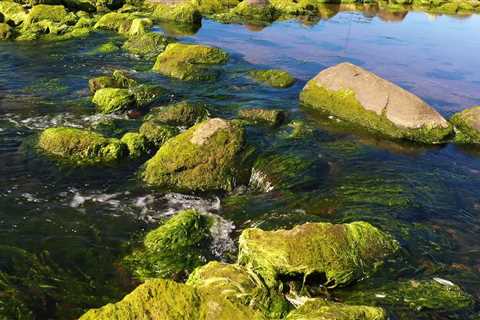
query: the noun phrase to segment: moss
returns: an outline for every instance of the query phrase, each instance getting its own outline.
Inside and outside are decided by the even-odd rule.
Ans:
[[[141,84],[136,86],[130,87],[129,91],[133,94],[137,103],[138,108],[144,108],[150,105],[154,102],[160,101],[164,102],[169,98],[170,92],[161,86],[145,84]]]
[[[34,23],[38,23],[42,21],[46,20],[52,23],[62,24],[69,25],[73,25],[77,22],[78,18],[72,13],[67,12],[62,5],[35,5],[31,10],[27,16],[25,20],[25,25],[28,26]]]
[[[178,213],[170,219],[164,224],[150,232],[145,237],[142,246],[124,259],[125,266],[139,279],[145,279],[155,277],[159,277],[166,278],[190,272],[196,267],[204,263],[205,257],[208,253],[208,244],[211,239],[209,230],[214,221],[211,218],[194,210],[186,210]]]
[[[123,111],[134,108],[136,103],[134,95],[130,93],[129,89],[109,88],[104,88],[96,91],[92,100],[92,102],[96,105],[99,112],[107,114],[108,113]]]
[[[21,4],[11,1],[0,1],[0,13],[2,13],[4,17],[4,22],[9,22],[9,21],[13,22],[14,25],[19,25],[24,21],[26,20],[27,16],[27,14],[25,10]]]
[[[275,9],[283,14],[292,15],[299,15],[303,16],[310,15],[317,15],[319,12],[318,6],[327,1],[303,0],[295,1],[297,0],[270,0],[271,4]]]
[[[0,23],[0,40],[7,40],[12,38],[13,36],[13,30],[8,24],[4,23]]]
[[[105,43],[96,48],[91,52],[94,54],[110,54],[116,52],[120,50],[120,48],[115,42],[111,41],[106,43]]]
[[[100,18],[93,28],[98,29],[103,29],[117,32],[123,34],[127,34],[130,30],[133,20],[137,17],[130,15],[132,14],[124,13],[112,12],[106,14]]]
[[[239,307],[220,297],[204,295],[193,287],[188,285],[176,283],[172,281],[158,279],[154,280],[150,280],[141,285],[128,295],[121,301],[115,304],[109,304],[99,309],[92,309],[85,314],[79,319],[84,320],[94,319],[96,320],[109,319],[129,320],[146,319],[148,314],[148,319],[155,320],[162,320],[166,319],[175,320],[203,320],[226,319],[251,320],[259,320],[264,318],[261,315],[257,314],[247,307]]]
[[[465,110],[456,114],[451,118],[450,122],[454,125],[456,134],[455,137],[455,141],[459,143],[471,143],[480,144],[480,106]]]
[[[77,165],[106,164],[120,160],[125,157],[127,153],[126,146],[118,140],[106,138],[99,134],[90,131],[73,128],[59,127],[45,129],[38,137],[37,147],[46,153],[66,162],[71,162]]]
[[[243,22],[256,23],[271,22],[277,19],[277,14],[275,8],[268,3],[264,4],[250,4],[249,1],[242,1],[234,8],[225,14],[217,15],[215,17],[223,21],[230,22]]]
[[[292,86],[295,82],[295,78],[287,72],[283,70],[275,69],[269,70],[254,70],[249,72],[250,76],[257,81],[268,85],[277,88],[286,88]]]
[[[163,52],[170,41],[170,40],[161,34],[158,33],[149,32],[129,38],[124,44],[123,48],[130,53],[142,57],[149,59],[153,59]]]
[[[203,294],[207,296],[219,296],[229,301],[235,305],[249,306],[253,309],[265,314],[268,318],[277,319],[283,318],[288,312],[290,308],[288,302],[279,294],[273,291],[269,291],[255,274],[250,273],[247,269],[235,264],[230,264],[213,261],[196,269],[189,277],[186,283],[196,288]]]
[[[319,299],[315,299],[307,301],[296,310],[291,312],[286,318],[286,320],[316,320],[320,319],[325,320],[386,320],[387,318],[386,312],[381,308],[376,307],[364,306],[348,305],[339,303],[329,302]]]
[[[389,235],[384,233],[366,222],[355,222],[350,224],[309,223],[295,227],[291,230],[263,231],[259,229],[247,229],[242,232],[239,242],[239,263],[246,266],[261,275],[269,287],[279,286],[282,278],[303,279],[300,287],[313,275],[318,275],[320,284],[330,288],[340,286],[344,286],[367,277],[377,270],[382,264],[385,258],[395,253],[399,248],[398,243]]]
[[[280,126],[284,122],[286,118],[286,112],[276,109],[268,109],[252,108],[250,109],[243,109],[239,111],[239,117],[246,120],[250,121],[254,123],[265,124],[274,127]]]
[[[202,191],[211,191],[220,190],[231,191],[238,185],[245,184],[248,180],[250,169],[247,159],[251,156],[251,151],[246,145],[243,128],[235,124],[221,119],[215,118],[200,123],[168,141],[162,146],[154,157],[147,162],[142,175],[144,181],[148,184],[161,187],[170,187],[181,190]]]
[[[122,136],[121,141],[123,143],[127,146],[129,153],[130,158],[135,159],[141,158],[149,154],[150,150],[149,143],[147,139],[141,134],[133,132],[128,132]]]
[[[125,71],[123,70],[114,70],[112,74],[112,78],[116,81],[118,86],[121,88],[131,88],[139,85],[140,84]]]
[[[306,106],[336,116],[353,124],[361,126],[369,130],[397,139],[403,139],[417,141],[422,143],[431,144],[440,143],[446,139],[451,134],[452,130],[451,125],[445,128],[435,127],[431,128],[426,126],[416,129],[401,128],[396,126],[383,115],[377,115],[375,112],[364,109],[355,97],[355,93],[349,90],[345,90],[331,91],[316,85],[315,80],[311,80],[305,87],[300,95],[300,100]]]
[[[176,103],[152,112],[146,119],[174,126],[181,126],[190,127],[198,123],[207,119],[209,115],[208,109],[202,104],[197,103],[193,103],[186,101]]]
[[[164,21],[171,21],[182,24],[200,24],[202,17],[196,6],[188,3],[183,4],[175,5],[156,4],[153,13],[153,15],[156,19]]]
[[[303,121],[301,120],[292,120],[288,125],[289,129],[288,138],[296,139],[303,138],[309,136],[313,133],[314,129],[312,128]]]
[[[166,125],[152,121],[146,121],[140,126],[139,131],[147,140],[154,148],[158,148],[168,141],[170,139],[179,134],[179,130],[172,126]]]
[[[192,2],[199,10],[202,14],[206,14],[223,13],[235,7],[239,4],[240,0],[193,0]]]
[[[112,78],[114,77],[106,76],[101,76],[94,78],[90,79],[88,83],[90,92],[93,94],[97,91],[104,88],[115,88],[118,86],[117,82]]]
[[[132,37],[136,37],[142,35],[146,33],[150,30],[153,25],[153,23],[151,19],[147,18],[138,18],[133,20],[131,26],[129,30],[129,36]]]
[[[164,52],[159,55],[153,68],[153,70],[167,76],[183,80],[208,80],[215,79],[217,74],[205,67],[211,65],[226,63],[229,55],[220,49],[201,45],[196,45],[175,43],[173,44],[169,44]]]

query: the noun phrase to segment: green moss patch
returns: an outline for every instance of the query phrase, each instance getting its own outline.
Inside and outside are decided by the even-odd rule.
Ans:
[[[276,88],[286,88],[292,86],[295,82],[295,78],[286,71],[277,69],[273,69],[269,70],[254,70],[249,72],[249,76],[257,81]]]

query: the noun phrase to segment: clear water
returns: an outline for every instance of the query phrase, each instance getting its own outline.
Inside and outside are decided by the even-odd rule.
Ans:
[[[326,67],[345,61],[356,63],[414,92],[435,107],[445,116],[480,103],[480,60],[477,55],[480,50],[480,16],[460,17],[441,16],[434,18],[418,11],[400,15],[346,11],[327,19],[305,25],[298,21],[277,22],[263,29],[253,26],[225,25],[205,20],[201,29],[193,35],[177,36],[181,41],[211,44],[225,49],[233,56],[223,76],[218,82],[195,84],[173,81],[149,72],[152,62],[139,60],[121,53],[104,56],[90,53],[95,47],[113,38],[122,41],[111,34],[96,35],[86,40],[55,43],[0,43],[0,265],[2,272],[28,278],[17,290],[29,298],[36,318],[75,318],[85,309],[119,299],[136,284],[125,273],[117,262],[128,249],[128,243],[176,211],[187,207],[218,213],[235,224],[235,230],[230,236],[234,240],[242,229],[253,225],[268,229],[287,227],[308,221],[344,222],[363,219],[391,232],[401,241],[409,259],[393,271],[380,274],[369,282],[440,276],[461,285],[478,300],[480,296],[480,197],[480,150],[451,145],[432,147],[395,143],[360,133],[350,133],[329,121],[301,109],[298,104],[298,95],[305,82]],[[134,70],[139,78],[163,85],[174,92],[174,100],[185,98],[196,99],[212,104],[215,114],[232,118],[239,108],[250,106],[276,107],[288,110],[291,119],[302,119],[317,130],[305,140],[286,139],[287,127],[272,131],[259,128],[248,131],[250,141],[261,149],[300,155],[329,166],[329,171],[313,173],[314,182],[290,192],[250,193],[235,197],[165,194],[143,187],[134,177],[140,163],[129,163],[117,168],[89,169],[61,168],[22,149],[22,143],[39,130],[53,125],[70,125],[86,127],[100,120],[89,100],[87,79],[117,68]],[[245,77],[244,72],[251,68],[278,67],[290,71],[299,81],[292,88],[281,90],[262,87]],[[426,316],[432,319],[449,319],[450,315],[431,313]],[[124,120],[128,128],[138,127],[139,120]],[[33,259],[42,267],[43,272],[32,272]],[[22,248],[29,253],[14,252],[4,246]],[[29,271],[22,274],[22,264]]]

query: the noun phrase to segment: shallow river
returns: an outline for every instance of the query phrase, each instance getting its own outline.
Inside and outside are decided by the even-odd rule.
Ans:
[[[70,42],[23,44],[0,41],[0,271],[25,279],[25,285],[15,289],[32,298],[31,306],[37,318],[75,318],[85,309],[119,299],[135,285],[116,263],[135,238],[181,208],[193,207],[221,214],[227,220],[218,236],[217,256],[228,261],[235,249],[235,239],[243,228],[257,226],[268,229],[287,227],[308,221],[346,222],[363,219],[395,234],[411,258],[392,274],[382,272],[364,285],[386,278],[390,281],[404,277],[440,277],[459,284],[480,301],[480,150],[449,145],[429,147],[391,142],[359,132],[352,134],[329,121],[304,111],[298,106],[298,94],[306,82],[324,68],[346,60],[360,65],[418,94],[448,118],[452,113],[480,104],[480,36],[480,16],[461,17],[431,16],[417,12],[393,15],[385,13],[339,12],[332,17],[315,22],[284,21],[266,27],[225,25],[206,20],[196,34],[176,36],[180,41],[210,44],[226,49],[232,56],[223,78],[213,83],[191,84],[170,80],[149,72],[153,62],[137,60],[120,52],[105,56],[92,53],[94,48],[116,36],[105,34]],[[219,115],[232,118],[239,108],[250,106],[274,107],[288,110],[291,119],[303,119],[315,130],[308,140],[284,139],[288,133],[285,127],[275,132],[252,128],[248,133],[251,141],[261,149],[279,153],[295,154],[328,166],[328,170],[314,170],[295,191],[252,194],[235,197],[166,194],[147,189],[137,182],[135,173],[140,164],[134,163],[115,168],[91,169],[60,168],[33,154],[21,144],[41,129],[57,125],[88,126],[101,120],[89,101],[88,79],[116,68],[136,70],[138,77],[161,84],[175,92],[174,101],[187,97],[212,104]],[[279,90],[259,86],[244,76],[244,71],[253,68],[273,67],[287,69],[299,80],[292,88]],[[33,264],[44,270],[39,279],[29,273]],[[139,120],[122,120],[127,127],[137,128]],[[450,315],[430,314],[431,319],[449,319]],[[33,281],[39,285],[34,288],[28,286]]]

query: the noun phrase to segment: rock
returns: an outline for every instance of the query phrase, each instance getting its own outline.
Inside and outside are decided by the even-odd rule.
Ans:
[[[203,264],[209,253],[209,243],[211,240],[210,229],[214,222],[214,219],[204,214],[201,214],[194,210],[186,210],[178,213],[161,226],[148,233],[144,239],[143,245],[124,259],[124,264],[138,279],[145,279],[155,277],[165,278],[174,276],[178,278],[182,274],[190,272],[195,268]]]
[[[238,306],[248,306],[253,309],[264,314],[270,319],[283,319],[290,309],[288,303],[281,294],[274,291],[270,291],[260,282],[256,276],[243,267],[236,264],[230,264],[213,261],[196,269],[189,277],[186,283],[198,289],[198,291],[207,296],[219,296],[229,301]]]
[[[209,115],[207,108],[203,104],[195,103],[191,103],[187,101],[176,103],[168,106],[164,108],[160,108],[159,110],[152,110],[151,114],[145,118],[147,119],[174,126],[181,126],[190,127],[198,123],[207,119]]]
[[[139,85],[139,83],[133,78],[127,72],[123,70],[114,70],[112,74],[112,78],[117,82],[118,87],[123,88],[131,88]]]
[[[478,107],[471,108],[455,114],[451,119],[451,122],[454,126],[456,135],[455,136],[455,141],[459,143],[471,143],[480,144],[480,106],[476,106]]]
[[[147,281],[138,287],[121,301],[114,304],[108,304],[101,308],[97,309],[92,309],[83,315],[79,320],[106,320],[117,319],[128,320],[147,319],[147,314],[149,320],[172,320],[176,319],[181,320],[212,320],[225,319],[248,320],[260,320],[265,318],[247,307],[234,305],[229,301],[218,296],[206,296],[191,286],[166,280],[156,279]]]
[[[131,37],[124,43],[123,48],[130,53],[142,57],[149,59],[152,59],[156,57],[165,50],[170,40],[161,34],[157,33],[147,32],[148,33],[141,34],[134,37]]]
[[[306,302],[296,310],[291,312],[286,318],[286,320],[363,320],[387,320],[387,313],[382,308],[366,306],[349,305],[340,303],[330,302],[319,299],[311,299]]]
[[[276,109],[268,109],[253,108],[249,109],[243,109],[239,111],[239,118],[247,120],[253,122],[253,123],[266,124],[270,126],[275,127],[279,126],[285,121],[286,117],[286,112]]]
[[[90,79],[88,83],[91,94],[95,94],[95,92],[101,89],[106,88],[114,88],[118,87],[118,86],[117,82],[112,78],[114,77],[106,76],[101,76],[94,78]]]
[[[287,15],[291,15],[308,16],[310,15],[315,16],[319,16],[319,5],[321,4],[314,0],[270,0],[271,4],[277,11]]]
[[[110,10],[117,10],[121,9],[124,5],[125,4],[125,0],[97,0],[97,6],[107,8]]]
[[[139,131],[147,140],[153,147],[157,149],[170,139],[179,134],[179,130],[175,127],[155,122],[156,121],[146,121],[140,126]]]
[[[72,162],[77,165],[105,164],[121,160],[128,154],[126,146],[117,139],[110,139],[96,133],[90,131],[73,128],[59,127],[45,129],[38,137],[37,147],[47,154],[68,162]]]
[[[150,105],[155,102],[160,102],[158,101],[164,102],[168,99],[170,92],[164,88],[160,86],[145,84],[140,85],[132,86],[128,89],[135,97],[137,104],[138,108],[142,109]]]
[[[121,141],[123,143],[127,146],[129,153],[130,158],[135,159],[141,158],[149,154],[151,150],[148,140],[141,134],[134,132],[128,132],[122,136]]]
[[[13,36],[13,30],[8,24],[4,23],[0,23],[0,40],[7,40],[12,38]]]
[[[117,32],[121,34],[128,34],[130,30],[133,21],[136,17],[126,13],[111,12],[104,15],[97,22],[94,27],[96,29],[103,29]]]
[[[201,13],[206,15],[210,14],[219,13],[223,13],[235,7],[239,4],[240,0],[193,0],[192,2],[198,9]]]
[[[146,33],[150,30],[153,25],[153,23],[151,19],[147,18],[138,18],[133,20],[131,26],[129,30],[129,37],[136,37],[142,35]]]
[[[92,101],[96,106],[98,111],[105,114],[110,113],[125,111],[134,108],[136,104],[135,96],[127,89],[111,88],[104,88],[96,91],[92,100]]]
[[[413,140],[424,143],[439,143],[452,133],[452,128],[442,116],[419,98],[405,90],[359,67],[349,63],[342,63],[322,71],[313,79],[307,83],[300,95],[300,100],[308,107],[322,111],[352,123],[393,138]]]
[[[201,24],[202,15],[198,10],[196,6],[188,3],[177,5],[172,6],[163,4],[156,4],[154,9],[153,16],[157,19],[163,21],[171,21],[176,23],[185,24],[194,24],[196,25]]]
[[[26,20],[27,16],[27,14],[25,10],[21,4],[11,1],[0,1],[0,13],[2,13],[4,17],[4,22],[8,23],[10,21],[16,26],[20,25],[22,22]]]
[[[194,191],[214,191],[218,190],[231,191],[238,185],[247,184],[250,171],[248,160],[252,152],[246,145],[244,129],[235,123],[218,118],[214,118],[200,123],[168,141],[162,146],[154,157],[148,161],[142,174],[144,180],[147,184],[160,187],[171,187],[176,189]]]
[[[286,281],[298,281],[302,284],[316,281],[315,285],[322,285],[329,288],[347,285],[355,281],[366,278],[378,269],[386,257],[391,256],[399,249],[398,243],[389,235],[379,230],[366,222],[356,222],[348,224],[308,223],[297,226],[290,230],[264,231],[256,228],[243,230],[239,240],[239,263],[258,273],[269,287],[275,287],[279,285],[279,279]]]
[[[213,65],[226,63],[228,60],[228,54],[221,49],[200,45],[175,43],[173,44],[169,44],[164,52],[159,55],[153,68],[153,70],[167,76],[183,80],[211,80],[217,78],[217,73],[210,70],[206,67]]]
[[[270,70],[254,70],[249,72],[250,76],[257,81],[268,85],[275,88],[286,88],[292,86],[295,82],[295,78],[291,76],[288,72],[282,70],[276,69],[272,69]]]
[[[120,50],[120,47],[116,45],[116,43],[112,41],[105,43],[94,49],[91,53],[94,54],[110,54],[116,52]]]
[[[77,22],[78,18],[75,14],[66,11],[64,6],[60,5],[35,5],[31,10],[24,21],[26,26],[43,21],[47,21],[51,23],[70,25],[73,25]]]
[[[271,22],[277,19],[277,15],[276,11],[274,7],[270,5],[269,1],[261,0],[245,0],[241,2],[234,8],[227,13],[222,15],[217,15],[218,19],[230,22],[249,22],[253,23],[257,22],[261,23],[266,22]]]
[[[97,9],[94,1],[82,0],[61,0],[61,4],[70,10],[75,12],[76,11],[80,11],[92,13],[96,12]]]

